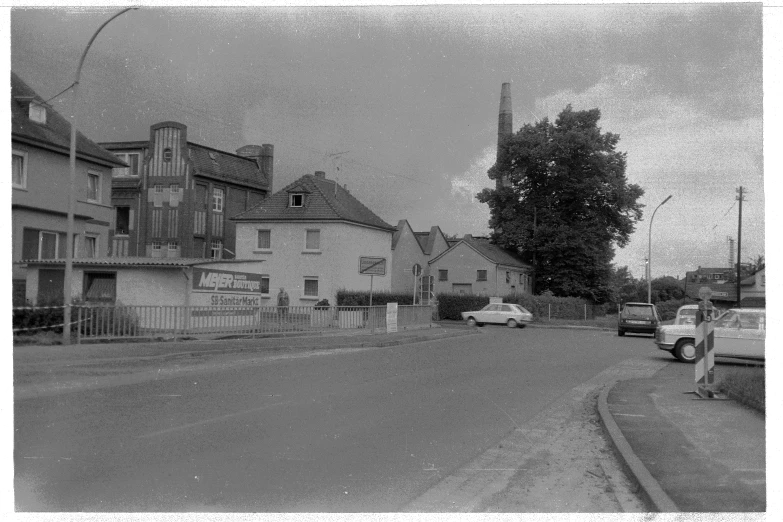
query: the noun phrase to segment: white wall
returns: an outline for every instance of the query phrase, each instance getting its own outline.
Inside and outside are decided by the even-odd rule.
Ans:
[[[268,223],[247,223],[239,222],[236,228],[237,259],[264,260],[263,268],[270,278],[271,304],[276,304],[276,296],[280,287],[284,287],[289,295],[291,306],[311,306],[321,299],[328,299],[331,305],[336,305],[336,292],[341,289],[370,291],[370,276],[359,275],[359,257],[386,257],[386,275],[373,277],[373,291],[389,291],[391,287],[391,245],[392,231],[385,231],[343,222],[335,223],[314,222],[292,223],[288,222]],[[320,250],[315,252],[305,252],[305,239],[307,229],[320,229]],[[317,297],[304,296],[304,282],[306,277],[317,277],[319,293]],[[270,230],[270,250],[257,249],[257,233],[259,229]]]

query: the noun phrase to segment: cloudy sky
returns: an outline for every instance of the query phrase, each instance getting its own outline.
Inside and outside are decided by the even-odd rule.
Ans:
[[[78,128],[95,141],[147,140],[153,123],[172,119],[187,125],[189,141],[231,152],[248,143],[275,145],[275,192],[302,175],[323,169],[391,225],[405,218],[420,232],[438,224],[446,234],[488,235],[488,210],[474,195],[490,183],[487,172],[495,160],[500,84],[511,81],[514,129],[544,117],[552,119],[569,103],[576,109],[600,108],[602,130],[621,135],[618,149],[628,153],[627,180],[644,188],[645,214],[629,246],[616,252],[615,263],[643,277],[650,214],[669,194],[674,197],[656,213],[653,230],[653,276],[680,276],[698,266],[729,266],[729,237],[737,239],[738,211],[736,188],[744,186],[742,261],[765,254],[762,58],[762,18],[770,13],[761,3],[720,4],[654,4],[383,6],[264,6],[225,8],[147,7],[127,13],[108,24],[90,49],[79,86],[85,100]],[[17,8],[10,11],[11,68],[44,98],[53,97],[71,84],[79,58],[93,32],[119,8]],[[74,109],[69,91],[50,101],[65,116]]]

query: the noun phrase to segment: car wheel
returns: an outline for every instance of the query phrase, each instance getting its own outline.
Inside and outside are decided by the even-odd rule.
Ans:
[[[621,329],[618,329],[618,336],[623,336],[625,335],[625,331]]]
[[[517,322],[513,319],[509,319],[506,324],[510,328],[515,328],[518,326]]]
[[[469,317],[467,320],[467,325],[473,327],[477,326],[478,324],[474,317]]]
[[[674,348],[673,355],[682,362],[687,363],[691,363],[695,361],[696,355],[696,348],[693,339],[683,339],[678,342]]]

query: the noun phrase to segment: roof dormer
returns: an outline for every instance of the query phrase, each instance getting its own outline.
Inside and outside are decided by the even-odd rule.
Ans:
[[[48,105],[32,96],[19,96],[15,99],[27,107],[29,119],[37,123],[46,124],[47,120],[47,111]]]
[[[288,195],[288,208],[303,208],[306,203],[306,196],[311,192],[300,184],[295,185],[297,186],[292,187],[287,191]]]

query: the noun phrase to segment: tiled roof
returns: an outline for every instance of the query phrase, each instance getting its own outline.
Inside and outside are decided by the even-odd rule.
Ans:
[[[345,221],[369,226],[394,232],[396,228],[382,220],[346,190],[334,181],[308,174],[300,178],[266,199],[260,204],[231,218],[237,221]],[[289,207],[289,192],[308,193],[303,207]]]
[[[17,98],[30,98],[42,103],[46,102],[18,76],[11,72],[11,114],[12,140],[31,142],[40,146],[54,149],[63,154],[69,155],[70,149],[70,137],[71,127],[68,121],[48,105],[46,111],[47,115],[45,124],[35,122],[29,119],[28,104]],[[87,159],[103,164],[121,167],[126,165],[113,154],[96,143],[87,138],[77,129],[76,150],[78,156]]]
[[[495,263],[506,266],[522,268],[533,270],[532,266],[524,261],[515,253],[504,249],[490,242],[488,238],[480,237],[474,237],[467,235],[459,240],[449,240],[449,249],[438,256],[429,263],[431,263],[445,255],[459,244],[463,242],[473,248],[479,253],[489,260]]]
[[[185,267],[199,265],[218,263],[238,263],[247,262],[247,260],[225,259],[216,260],[204,258],[163,258],[141,257],[104,257],[100,258],[73,258],[74,265],[85,266],[113,266],[136,267]],[[64,259],[48,259],[42,260],[35,259],[31,260],[22,260],[17,264],[40,265],[52,265],[57,266],[66,264]]]
[[[188,142],[190,158],[198,174],[205,175],[238,182],[244,184],[250,184],[269,189],[269,183],[254,159],[224,152],[194,143]]]
[[[487,258],[499,264],[524,268],[532,269],[532,266],[522,260],[519,256],[512,252],[504,249],[490,242],[488,238],[482,238],[467,236],[463,239]]]

